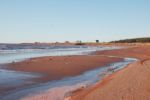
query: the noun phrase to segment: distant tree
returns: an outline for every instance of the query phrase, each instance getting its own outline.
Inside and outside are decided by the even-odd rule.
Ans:
[[[99,40],[96,40],[96,43],[99,43]]]
[[[149,37],[147,38],[141,38],[127,39],[115,41],[112,41],[112,43],[149,43],[150,42],[150,38]]]

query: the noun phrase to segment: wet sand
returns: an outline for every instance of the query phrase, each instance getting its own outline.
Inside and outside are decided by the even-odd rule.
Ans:
[[[141,46],[139,47],[132,47],[124,49],[118,50],[113,50],[97,52],[96,54],[101,55],[122,56],[120,57],[132,57],[140,59],[140,61],[138,61],[129,65],[125,68],[105,78],[94,86],[88,88],[82,89],[78,91],[73,93],[71,97],[68,97],[69,99],[74,100],[150,100],[150,76],[150,46]]]
[[[81,55],[79,56],[62,56],[44,57],[34,58],[20,62],[13,62],[4,66],[3,68],[5,69],[17,71],[26,72],[37,73],[43,75],[40,77],[32,78],[33,84],[26,84],[26,81],[29,81],[27,80],[25,80],[25,84],[13,87],[14,86],[0,86],[0,92],[1,94],[5,92],[11,91],[19,88],[23,88],[28,86],[31,85],[48,82],[54,80],[59,80],[68,77],[79,75],[86,71],[101,67],[114,62],[118,62],[124,60],[120,58],[114,58],[106,57],[95,55]]]
[[[72,76],[78,75],[86,71],[100,67],[104,66],[104,65],[123,60],[124,59],[118,58],[113,58],[113,59],[109,57],[105,57],[94,55],[85,55],[83,56],[63,56],[47,57],[43,57],[35,58],[21,62],[12,63],[7,65],[8,67],[7,68],[11,70],[19,71],[30,72],[36,73],[40,73],[44,75],[43,77],[37,79],[37,81],[45,82],[46,81],[62,79],[62,78]]]

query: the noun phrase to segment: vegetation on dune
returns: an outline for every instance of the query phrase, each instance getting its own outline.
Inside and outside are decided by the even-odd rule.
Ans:
[[[150,43],[150,37],[146,38],[141,38],[127,39],[115,41],[111,41],[111,43]]]

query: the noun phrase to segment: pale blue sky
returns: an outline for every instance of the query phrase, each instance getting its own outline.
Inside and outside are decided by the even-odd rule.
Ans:
[[[145,37],[150,36],[150,0],[0,0],[0,42],[36,42],[36,41],[40,42],[44,42],[67,41],[65,40],[74,41],[78,40],[87,41],[93,41],[97,39],[101,41],[108,41],[121,39],[128,38],[141,37]]]

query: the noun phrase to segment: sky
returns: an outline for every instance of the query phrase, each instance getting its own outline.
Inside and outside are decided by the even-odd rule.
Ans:
[[[150,37],[150,0],[0,0],[0,43],[11,43],[34,42],[54,42],[75,41],[79,40],[87,42],[98,40],[101,42],[105,42],[115,40],[139,37]]]

